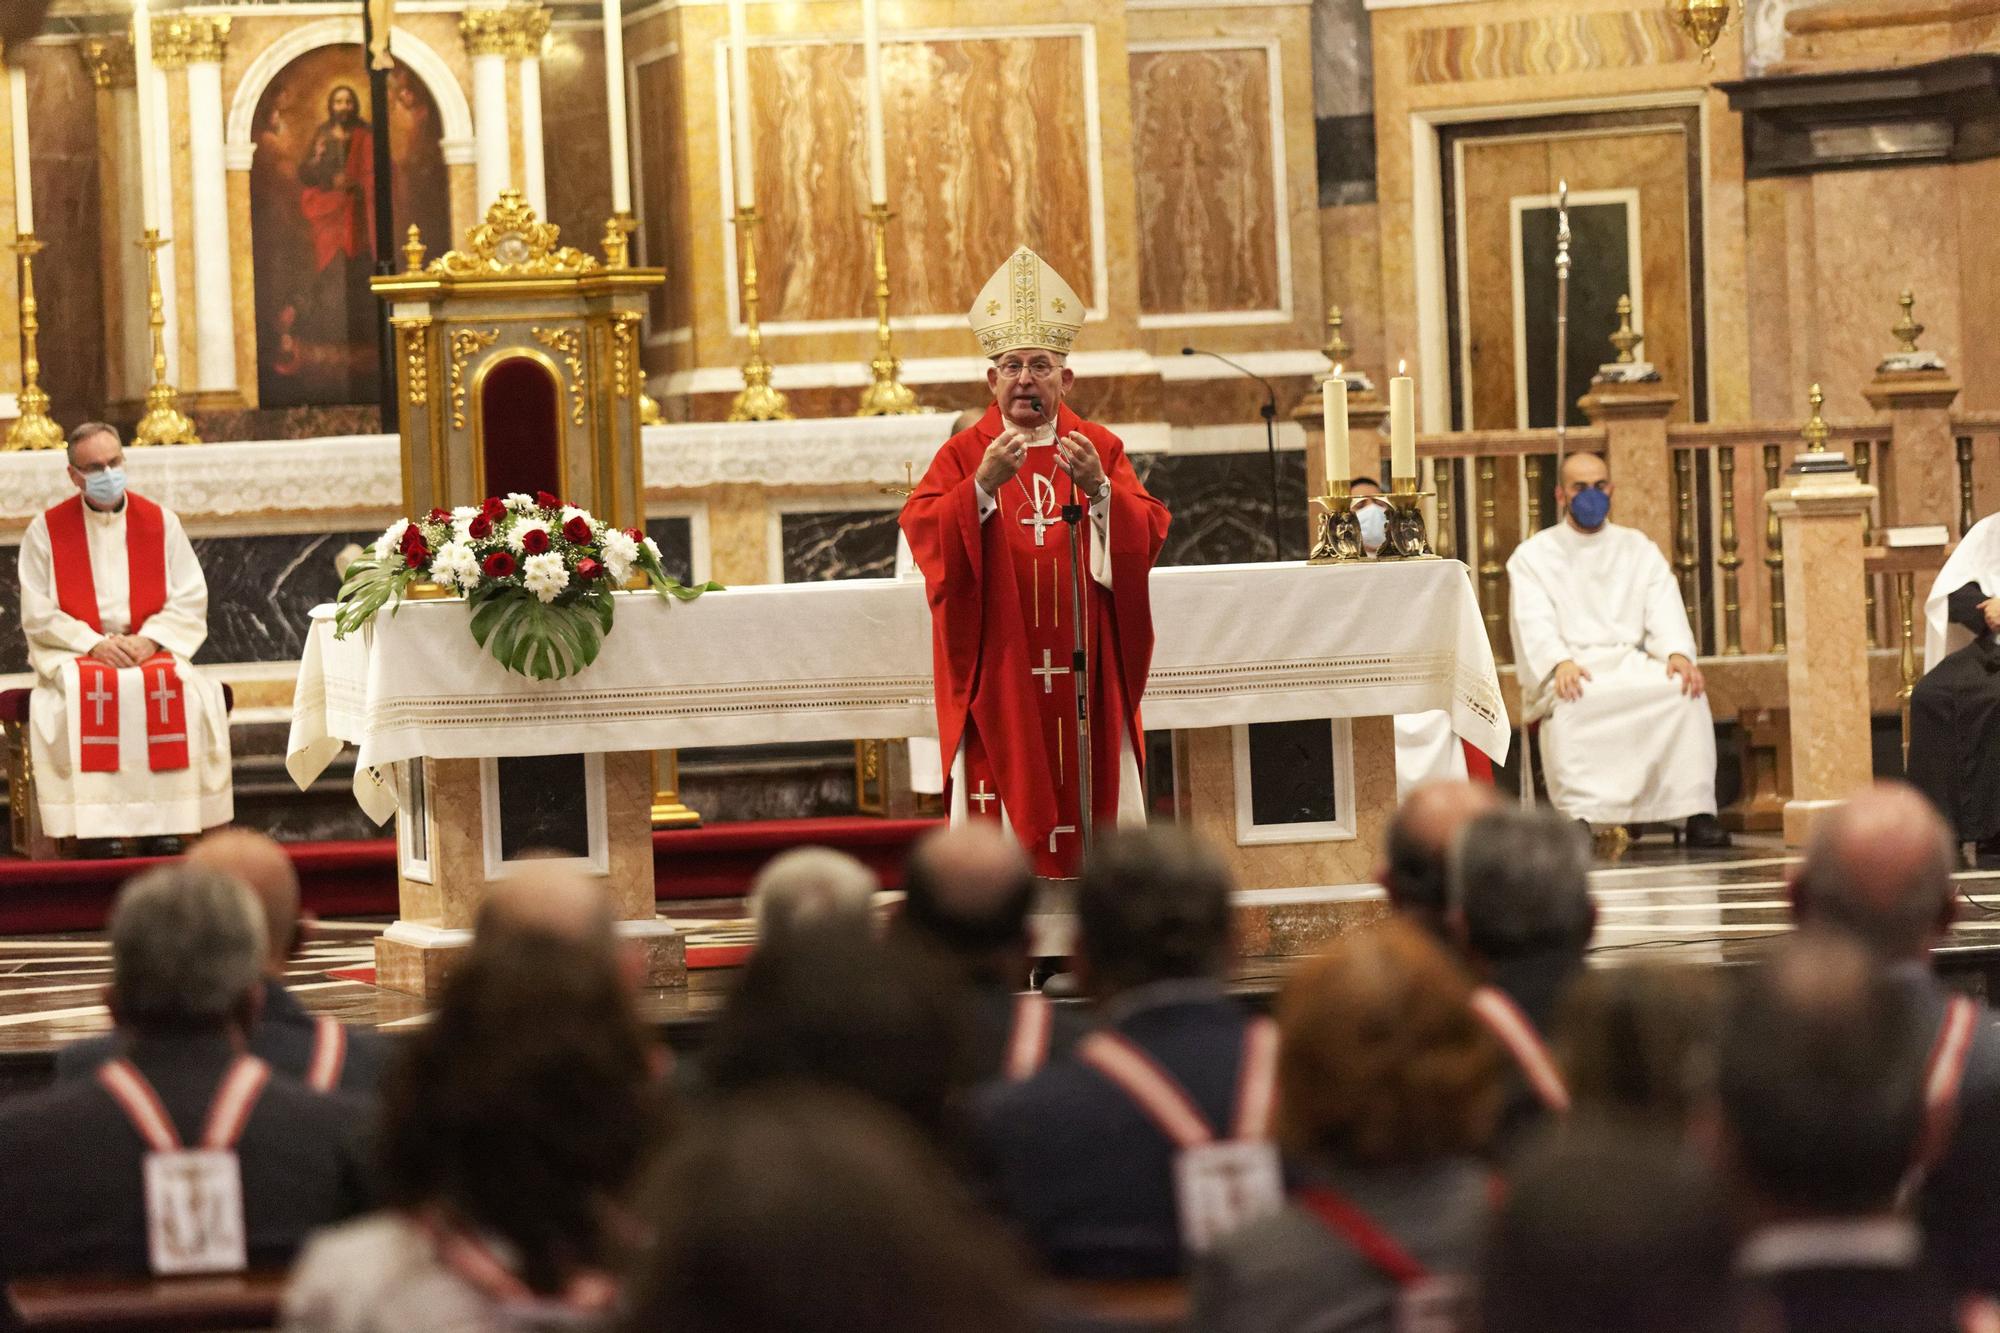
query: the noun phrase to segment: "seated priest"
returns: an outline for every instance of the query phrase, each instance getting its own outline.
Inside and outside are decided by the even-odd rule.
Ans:
[[[1509,560],[1513,642],[1526,722],[1541,721],[1543,765],[1550,801],[1563,815],[1597,826],[1683,822],[1691,847],[1725,847],[1730,837],[1716,818],[1714,731],[1687,613],[1672,571],[1660,550],[1643,532],[1608,522],[1613,487],[1605,461],[1593,453],[1572,453],[1563,463],[1556,497],[1563,521],[1522,541]]]
[[[2000,514],[1980,520],[1965,534],[1938,575],[1925,603],[1925,674],[1916,685],[1910,702],[1909,780],[1929,797],[1952,827],[1957,843],[1976,843],[1982,855],[2000,854],[2000,778],[1988,770],[2000,739],[2000,646],[1994,633],[2000,623]]]
[[[80,493],[37,516],[24,532],[19,555],[22,620],[36,682],[30,705],[31,760],[44,830],[50,837],[98,839],[162,838],[191,834],[230,821],[233,812],[228,721],[221,688],[189,663],[207,636],[207,586],[180,520],[160,505],[126,489],[121,439],[112,425],[87,422],[70,433],[67,476]]]

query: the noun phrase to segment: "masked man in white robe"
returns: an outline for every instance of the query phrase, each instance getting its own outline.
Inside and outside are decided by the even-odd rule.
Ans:
[[[1689,845],[1714,848],[1730,841],[1716,817],[1714,732],[1689,620],[1673,573],[1656,545],[1641,532],[1608,522],[1613,487],[1603,459],[1580,452],[1566,459],[1556,495],[1564,520],[1520,543],[1509,562],[1515,658],[1527,723],[1540,718],[1543,764],[1550,799],[1560,813],[1596,826],[1684,822]]]
[[[19,556],[22,619],[36,681],[30,705],[31,757],[43,829],[51,838],[171,838],[228,822],[233,814],[227,715],[220,687],[189,664],[207,635],[207,587],[189,541],[176,515],[125,488],[122,446],[115,427],[91,422],[71,432],[67,474],[79,493],[35,518],[24,533]]]
[[[1983,858],[2000,852],[2000,634],[2000,514],[1983,519],[1966,532],[1939,574],[1925,602],[1925,674],[1912,692],[1908,778],[1929,797],[1952,826],[1959,843],[1976,843]]]

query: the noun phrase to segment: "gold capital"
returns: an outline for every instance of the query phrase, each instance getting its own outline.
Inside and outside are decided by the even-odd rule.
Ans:
[[[227,15],[181,14],[156,22],[156,33],[164,22],[177,39],[182,60],[189,63],[220,63],[224,58],[233,20]]]
[[[530,3],[510,5],[498,8],[467,8],[461,19],[461,35],[470,56],[499,55],[515,59],[538,59],[550,28],[552,12],[544,6]]]
[[[105,90],[135,86],[135,69],[133,49],[128,39],[118,38],[88,38],[78,45],[78,55],[96,87]]]

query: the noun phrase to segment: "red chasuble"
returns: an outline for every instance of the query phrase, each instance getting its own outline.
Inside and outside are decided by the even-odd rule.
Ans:
[[[1069,535],[1059,516],[1062,504],[1079,498],[1052,445],[1030,447],[1022,470],[995,495],[999,508],[982,525],[974,473],[1004,424],[997,405],[975,426],[945,442],[901,513],[901,525],[926,580],[932,623],[940,749],[948,765],[964,743],[968,813],[998,821],[1001,805],[1041,876],[1064,878],[1076,875],[1082,850],[1074,689],[1070,676],[1073,644]],[[1091,668],[1092,786],[1097,828],[1112,828],[1119,802],[1121,735],[1141,761],[1145,752],[1139,712],[1153,648],[1149,577],[1168,530],[1169,514],[1140,484],[1116,436],[1061,406],[1056,433],[1082,432],[1095,445],[1112,486],[1109,531],[1113,591],[1089,576],[1094,530],[1087,517],[1082,527],[1086,626]]]

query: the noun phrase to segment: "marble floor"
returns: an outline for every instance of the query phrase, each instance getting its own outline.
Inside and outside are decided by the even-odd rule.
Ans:
[[[1601,912],[1591,960],[1605,966],[1653,961],[1706,965],[1741,963],[1790,928],[1784,887],[1787,870],[1798,859],[1773,843],[1751,843],[1720,853],[1690,853],[1642,841],[1621,862],[1594,871],[1592,888]],[[107,947],[101,934],[0,938],[0,1095],[46,1082],[54,1047],[109,1026],[102,991],[109,978]],[[421,1001],[332,973],[373,964],[373,940],[386,921],[325,921],[291,966],[287,981],[309,1009],[395,1036],[426,1021]],[[2000,871],[1974,871],[1956,876],[1961,893],[1960,919],[1936,955],[1940,969],[1971,989],[1986,992],[1988,969],[2000,975]],[[642,1013],[676,1049],[692,1049],[728,992],[733,969],[693,969],[687,989],[646,991]],[[748,937],[739,901],[662,904],[688,930],[692,944],[728,945]],[[1289,970],[1292,959],[1251,957],[1240,961],[1233,980],[1236,990],[1252,1002],[1265,1003]]]

